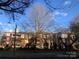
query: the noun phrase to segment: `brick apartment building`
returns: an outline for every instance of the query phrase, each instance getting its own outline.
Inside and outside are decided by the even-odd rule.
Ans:
[[[60,36],[61,33],[55,33],[42,32],[38,33],[30,32],[17,32],[16,36],[16,40],[15,43],[17,47],[22,47],[23,49],[26,45],[27,48],[28,46],[31,47],[29,46],[32,45],[36,44],[35,47],[41,49],[47,48],[50,49],[54,47],[54,43],[58,45],[62,45],[60,46],[64,47],[63,44],[63,43],[70,44],[74,41],[74,35],[71,35],[71,34],[71,33],[66,33],[62,33],[62,35]],[[5,32],[2,38],[2,45],[6,46],[4,45],[8,44],[10,44],[8,45],[13,47],[14,46],[14,42],[15,34],[14,32]],[[67,39],[67,38],[69,34],[70,34],[70,37],[71,36],[73,36],[69,39]],[[61,41],[58,37],[62,37],[62,39]],[[35,40],[36,37],[36,42]],[[29,45],[29,42],[30,44],[31,45]],[[66,36],[66,34],[67,34],[67,35]]]
[[[49,38],[52,38],[52,34],[48,33],[38,33],[28,32],[30,33],[24,32],[18,32],[16,35],[16,45],[18,45],[22,47],[26,47],[24,46],[28,44],[28,43],[32,43],[33,42],[34,44],[33,38],[36,37],[37,37],[37,41],[36,39],[37,43],[36,41],[36,47],[41,49],[45,47],[44,46],[45,40],[48,44],[48,48],[50,49],[50,43],[53,44],[53,41]],[[4,45],[9,44],[9,45],[13,44],[15,36],[15,33],[13,32],[5,32],[2,38],[2,44]]]

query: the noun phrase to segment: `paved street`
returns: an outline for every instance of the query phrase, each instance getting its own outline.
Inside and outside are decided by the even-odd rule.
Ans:
[[[54,51],[46,50],[47,51],[43,50],[16,50],[14,54],[13,50],[8,50],[10,51],[4,50],[5,51],[1,50],[0,51],[0,57],[77,57],[76,52],[75,51],[71,52],[58,51]]]

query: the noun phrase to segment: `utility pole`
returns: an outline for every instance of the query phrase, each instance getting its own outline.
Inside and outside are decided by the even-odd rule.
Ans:
[[[14,53],[14,57],[15,55],[16,45],[16,41],[17,29],[17,25],[15,19],[15,14],[14,13],[12,14],[13,20],[13,21],[15,25],[14,37],[14,42],[13,40],[14,47],[13,51]],[[29,7],[29,3],[33,2],[31,1],[33,0],[26,0],[27,4],[26,3],[27,7]]]
[[[17,31],[16,33],[17,28],[17,24],[15,22],[15,17],[13,12],[12,17],[13,15],[13,20],[15,27],[14,34],[13,46],[14,45],[13,49],[14,47],[13,52],[14,56],[15,56],[16,44],[16,37]]]
[[[14,36],[15,34],[14,39],[14,54],[15,56],[16,45],[16,41],[17,29],[17,24],[15,24],[15,31]]]

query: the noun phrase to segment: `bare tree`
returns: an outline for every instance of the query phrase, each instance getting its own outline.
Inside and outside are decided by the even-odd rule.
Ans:
[[[0,9],[4,11],[13,12],[23,14],[24,8],[28,7],[30,3],[32,0],[0,0]]]
[[[74,32],[78,33],[79,31],[79,15],[77,16],[76,16],[74,20],[70,23],[70,28],[71,32]]]
[[[34,5],[32,9],[32,11],[31,11],[29,16],[30,16],[28,20],[27,21],[25,20],[23,24],[23,25],[25,29],[29,28],[31,32],[33,29],[33,31],[38,32],[49,31],[49,29],[53,27],[52,24],[53,26],[53,21],[54,21],[52,16],[53,16],[51,12],[48,11],[50,10],[48,10],[42,5],[41,5],[37,4],[39,5]]]

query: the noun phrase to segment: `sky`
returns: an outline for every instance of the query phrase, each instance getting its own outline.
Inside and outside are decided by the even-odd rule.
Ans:
[[[67,0],[63,4],[59,2],[63,1],[63,0],[49,0],[49,1],[52,1],[50,3],[51,6],[56,7],[58,8],[60,6],[60,7],[63,7],[64,6],[65,8],[61,10],[60,9],[54,10],[52,9],[55,16],[54,17],[55,17],[55,24],[59,27],[60,26],[65,28],[69,27],[71,21],[74,20],[75,17],[79,14],[79,2],[78,2],[75,4],[76,0]],[[11,20],[11,17],[8,17],[8,15],[7,14],[5,14],[5,12],[2,11],[2,10],[0,10],[0,31],[2,29],[6,31],[14,30],[15,29],[15,24],[12,23],[12,24],[8,24],[8,21]],[[30,11],[31,11],[31,9],[33,7],[34,4],[39,4],[45,6],[46,8],[48,8],[48,5],[45,4],[44,0],[34,0],[34,3],[30,5],[28,8],[27,7],[25,12],[26,12],[26,15],[18,15],[16,19],[19,19],[20,21],[23,21],[24,19],[26,19]],[[16,20],[16,23],[17,23],[19,29],[20,29],[20,31],[22,31],[22,28],[20,27],[20,25],[19,25],[19,21]],[[72,8],[67,8],[70,5],[74,6]],[[19,18],[18,16],[20,16]],[[59,3],[60,3],[60,4]],[[59,4],[59,5],[58,5]],[[51,11],[51,10],[50,10]]]

